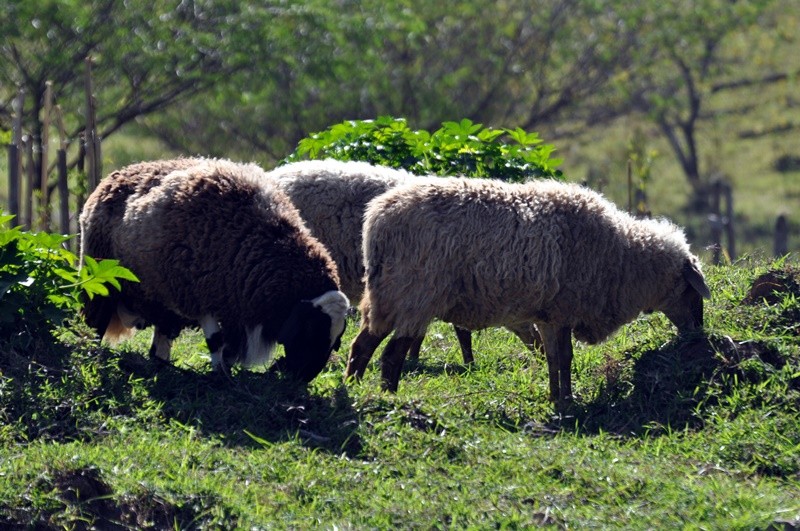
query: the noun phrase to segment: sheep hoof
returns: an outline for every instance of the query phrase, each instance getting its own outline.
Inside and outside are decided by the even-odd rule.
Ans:
[[[398,386],[399,382],[383,380],[381,384],[381,388],[384,392],[388,392],[393,394],[397,394]]]
[[[558,415],[561,416],[567,415],[573,411],[575,404],[574,398],[571,394],[561,397],[555,401],[555,410]]]

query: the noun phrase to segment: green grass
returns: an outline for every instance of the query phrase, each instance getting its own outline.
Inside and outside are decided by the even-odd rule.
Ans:
[[[707,336],[679,340],[663,315],[643,316],[600,346],[577,345],[573,370],[577,400],[569,414],[557,415],[547,399],[547,377],[543,356],[531,356],[517,340],[501,328],[475,334],[476,364],[465,368],[450,326],[433,325],[418,363],[408,363],[397,396],[380,392],[377,364],[372,362],[362,383],[343,383],[344,350],[307,389],[264,372],[237,371],[229,380],[210,374],[201,334],[187,331],[179,339],[173,366],[165,366],[146,359],[149,331],[116,349],[98,346],[79,324],[61,331],[59,343],[0,350],[0,526],[63,528],[247,528],[527,528],[540,525],[575,528],[672,528],[753,529],[800,521],[800,304],[796,291],[781,296],[772,303],[741,304],[755,278],[772,267],[798,273],[787,264],[743,263],[706,271],[714,297],[706,308]],[[358,324],[350,322],[344,344],[354,337]]]

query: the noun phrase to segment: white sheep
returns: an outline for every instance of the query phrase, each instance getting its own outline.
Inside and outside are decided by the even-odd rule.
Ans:
[[[87,203],[89,207],[81,216],[86,254],[117,259],[139,277],[141,283],[125,283],[121,291],[104,300],[89,301],[86,314],[93,317],[99,333],[108,337],[137,324],[180,328],[192,322],[201,324],[215,366],[240,361],[246,366],[269,362],[276,342],[284,344],[285,354],[278,367],[308,382],[321,371],[344,331],[348,299],[339,290],[335,264],[325,248],[309,233],[288,197],[257,166],[237,164],[227,161],[203,160],[155,178],[149,172],[123,202],[112,191],[136,181],[136,172],[126,171],[125,185],[113,179],[104,180]]]
[[[361,303],[362,327],[352,345],[345,376],[361,377],[375,349],[386,336],[395,332],[382,354],[382,387],[396,392],[405,351],[410,341],[424,333],[430,321],[436,317],[473,330],[496,325],[524,326],[534,322],[541,334],[548,365],[551,400],[562,402],[571,399],[572,334],[581,341],[598,343],[643,311],[663,311],[681,333],[703,326],[702,299],[710,296],[696,257],[691,254],[683,232],[668,221],[638,220],[621,211],[597,193],[577,185],[550,181],[510,184],[491,180],[448,178],[431,184],[398,186],[372,201],[367,208],[364,230],[364,253],[367,270],[366,291]]]
[[[277,179],[279,187],[290,197],[312,234],[326,246],[338,267],[341,289],[351,301],[360,301],[364,290],[364,269],[362,251],[362,228],[364,215],[368,202],[390,189],[403,184],[424,182],[440,178],[417,176],[406,171],[359,161],[341,161],[328,159],[294,162],[274,169],[268,173],[269,177]],[[472,363],[473,359],[470,331],[460,327],[454,326],[465,363]],[[534,327],[526,326],[511,328],[532,349],[539,345],[539,337]],[[418,356],[423,337],[419,336],[410,347],[409,356],[414,359]]]
[[[368,202],[389,189],[401,184],[423,179],[404,170],[390,168],[359,161],[342,161],[327,159],[295,162],[280,166],[268,172],[268,176],[277,180],[278,187],[289,196],[312,234],[324,244],[336,263],[340,279],[341,290],[353,301],[359,301],[364,289],[364,269],[361,251],[363,217]]]

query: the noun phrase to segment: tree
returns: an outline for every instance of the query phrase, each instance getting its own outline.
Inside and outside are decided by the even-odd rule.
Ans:
[[[529,130],[559,117],[597,91],[627,63],[634,30],[618,25],[616,10],[624,7],[620,0],[509,0],[492,4],[490,17],[485,2],[474,0],[430,2],[426,0],[400,0],[392,3],[374,0],[306,0],[303,4],[272,9],[273,19],[269,28],[261,28],[273,50],[259,55],[258,67],[240,71],[226,84],[215,86],[215,98],[203,96],[182,102],[167,114],[146,121],[159,135],[180,150],[235,155],[249,159],[280,159],[290,152],[302,137],[345,119],[368,119],[383,115],[403,116],[416,127],[430,129],[445,121],[465,117],[498,126],[521,126]]]
[[[349,13],[355,2],[331,2],[327,0],[309,0],[295,3],[275,2],[270,4],[260,3],[249,7],[250,25],[241,40],[246,42],[248,68],[241,68],[215,83],[213,91],[180,101],[166,112],[142,122],[168,144],[180,151],[267,161],[283,158],[293,149],[296,142],[311,130],[320,129],[347,116],[358,104],[357,96],[370,67],[358,64],[359,50],[364,42],[360,22]]]
[[[731,88],[743,81],[736,76],[738,69],[748,58],[732,51],[729,45],[731,37],[748,30],[762,18],[774,0],[731,1],[727,0],[693,0],[689,2],[654,2],[632,9],[625,14],[625,23],[638,28],[637,55],[634,60],[634,68],[630,68],[618,86],[625,96],[620,100],[628,109],[643,113],[655,123],[668,142],[694,192],[696,203],[701,209],[705,206],[707,184],[701,162],[701,151],[698,142],[698,128],[710,97],[713,93],[726,87],[724,79]]]
[[[235,1],[175,0],[153,4],[138,2],[119,3],[114,0],[43,0],[35,2],[0,0],[0,9],[5,14],[0,21],[0,34],[5,36],[0,48],[0,126],[7,129],[11,118],[11,102],[19,86],[26,92],[24,126],[37,142],[42,136],[42,110],[46,81],[52,80],[55,100],[62,104],[71,138],[75,138],[84,127],[84,59],[90,56],[94,62],[95,87],[98,104],[97,126],[99,138],[106,138],[138,117],[162,111],[181,99],[204,91],[233,73],[252,64],[248,27],[253,24],[253,13]],[[41,167],[41,151],[35,163],[38,172]]]

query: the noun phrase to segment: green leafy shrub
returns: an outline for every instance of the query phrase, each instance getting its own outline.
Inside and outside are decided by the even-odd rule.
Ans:
[[[397,168],[402,168],[416,174],[457,175],[498,179],[517,182],[539,177],[562,178],[562,172],[556,168],[562,161],[551,157],[555,149],[552,145],[544,144],[537,133],[530,133],[520,129],[495,129],[464,119],[459,122],[444,122],[441,128],[433,132],[410,129],[405,119],[384,116],[374,120],[345,121],[301,140],[297,148],[284,162],[291,162],[307,158],[313,159],[330,158],[347,161],[356,160]]]
[[[71,237],[43,232],[35,233],[23,231],[20,227],[7,228],[13,216],[0,214],[0,342],[25,342],[50,332],[65,320],[79,310],[81,293],[85,293],[91,298],[95,295],[108,295],[108,285],[120,289],[119,279],[137,281],[133,273],[123,267],[115,260],[105,260],[98,262],[86,256],[83,269],[76,269],[77,257],[61,245]]]

